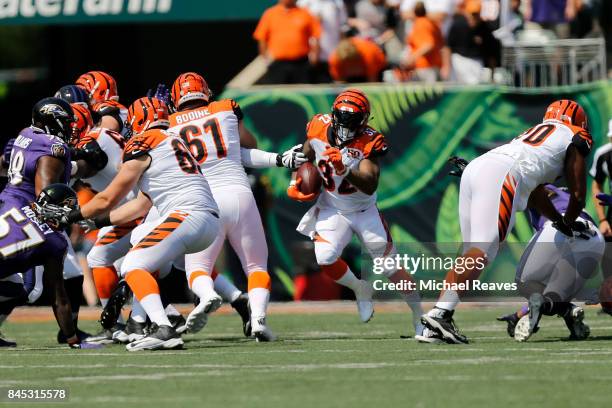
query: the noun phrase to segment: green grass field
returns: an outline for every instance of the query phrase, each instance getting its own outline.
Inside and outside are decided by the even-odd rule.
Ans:
[[[503,406],[522,407],[609,406],[612,375],[612,318],[596,314],[596,307],[588,307],[586,320],[592,328],[592,338],[583,342],[561,341],[567,334],[561,318],[544,318],[540,332],[526,343],[516,343],[505,334],[505,326],[493,320],[496,316],[513,308],[486,307],[481,309],[459,310],[457,324],[471,338],[471,344],[461,346],[420,344],[399,336],[411,333],[408,314],[378,312],[368,325],[360,324],[356,315],[332,313],[318,314],[272,314],[269,321],[281,340],[275,343],[259,344],[241,337],[238,318],[233,315],[214,316],[205,330],[199,334],[185,336],[185,350],[129,353],[120,345],[110,346],[102,350],[69,350],[54,344],[56,326],[52,323],[8,323],[2,328],[6,336],[19,342],[18,349],[0,350],[0,388],[68,388],[71,396],[65,406],[76,407],[140,406],[145,407],[324,407],[499,407]],[[83,328],[94,331],[96,322],[83,322]],[[28,404],[0,403],[1,407]]]

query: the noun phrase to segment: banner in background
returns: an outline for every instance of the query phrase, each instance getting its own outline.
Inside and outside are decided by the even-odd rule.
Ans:
[[[230,2],[211,0],[0,0],[0,25],[97,24],[101,23],[156,22],[210,21],[221,20],[258,20],[264,10],[274,4],[275,0],[234,0]]]
[[[493,87],[447,88],[440,85],[367,85],[360,87],[367,93],[372,105],[371,125],[384,133],[390,146],[389,153],[381,162],[381,176],[378,192],[378,205],[389,225],[394,241],[400,245],[418,242],[441,242],[456,243],[461,241],[458,217],[458,178],[448,176],[447,158],[455,154],[471,159],[492,148],[510,140],[542,119],[546,106],[557,98],[573,98],[587,110],[596,148],[606,142],[608,119],[612,118],[612,82],[600,82],[581,87],[561,88],[551,93],[513,91]],[[296,88],[257,88],[249,91],[228,90],[221,97],[236,99],[245,113],[245,124],[256,136],[262,149],[281,152],[304,140],[306,124],[315,113],[329,113],[331,103],[341,88],[322,88],[316,87]],[[291,295],[296,291],[292,280],[296,272],[296,260],[302,261],[307,239],[294,230],[309,206],[289,200],[285,193],[291,174],[281,169],[268,169],[263,174],[274,198],[265,218],[269,242],[271,270],[276,273],[275,298]],[[498,260],[484,273],[487,280],[512,281],[520,253]],[[507,238],[508,243],[527,243],[533,234],[525,214],[519,213],[514,231]],[[587,209],[594,214],[593,204],[589,198]],[[354,261],[359,264],[358,249]]]

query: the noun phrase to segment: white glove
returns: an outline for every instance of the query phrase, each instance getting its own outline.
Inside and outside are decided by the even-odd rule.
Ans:
[[[342,152],[342,162],[345,166],[346,167],[351,170],[358,168],[360,163],[360,159],[353,157],[352,156],[348,154],[346,150],[345,150],[343,151]]]
[[[289,169],[295,169],[299,167],[303,164],[308,161],[308,160],[302,151],[302,144],[298,144],[283,153],[277,160],[277,167],[285,167]]]

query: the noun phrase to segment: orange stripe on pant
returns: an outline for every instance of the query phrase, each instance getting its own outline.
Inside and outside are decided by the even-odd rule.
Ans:
[[[248,291],[257,288],[263,288],[269,290],[271,289],[271,279],[267,271],[256,271],[251,273],[248,277]]]
[[[93,267],[92,271],[94,282],[99,299],[109,299],[113,291],[117,286],[119,279],[117,272],[113,265],[108,267]]]
[[[512,214],[512,209],[515,193],[515,188],[516,182],[512,176],[508,173],[505,178],[500,194],[499,212],[498,219],[498,231],[499,241],[503,242],[506,238]]]
[[[160,293],[158,284],[154,277],[148,271],[141,269],[136,269],[126,273],[125,279],[137,300],[140,300],[151,294],[158,294]]]
[[[187,214],[179,211],[172,213],[163,221],[150,232],[133,247],[130,251],[141,249],[149,248],[156,245],[171,234],[176,228],[178,228],[187,216]]]
[[[321,268],[322,272],[335,281],[339,280],[347,271],[349,269],[347,263],[340,258],[332,264],[328,265],[322,265]]]

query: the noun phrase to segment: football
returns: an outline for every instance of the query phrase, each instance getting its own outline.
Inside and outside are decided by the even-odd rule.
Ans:
[[[299,190],[304,194],[318,193],[320,191],[322,184],[322,179],[316,167],[312,163],[308,162],[300,166],[297,172],[297,178],[301,178],[302,180]]]

